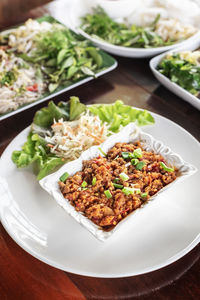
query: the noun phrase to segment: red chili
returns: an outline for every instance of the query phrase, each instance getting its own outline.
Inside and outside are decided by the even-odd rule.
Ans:
[[[27,90],[33,92],[37,92],[38,90],[38,85],[36,82],[34,85],[30,86],[27,87]]]

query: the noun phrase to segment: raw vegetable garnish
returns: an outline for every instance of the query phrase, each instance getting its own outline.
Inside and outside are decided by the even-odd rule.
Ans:
[[[102,8],[98,6],[99,7],[93,8],[93,12],[86,15],[82,17],[82,21],[81,28],[83,30],[88,34],[95,38],[103,40],[112,44],[127,47],[146,48],[153,47],[157,47],[170,45],[180,40],[185,39],[194,34],[196,30],[193,26],[181,24],[178,20],[172,19],[160,19],[160,15],[157,15],[153,23],[145,27],[128,24],[127,20],[125,18],[123,23],[119,23],[110,18]]]
[[[63,25],[51,20],[52,22],[32,20],[30,19],[24,25],[0,34],[0,61],[1,65],[0,72],[0,114],[16,109],[22,105],[36,100],[46,93],[52,93],[58,88],[63,88],[86,77],[91,76],[95,77],[95,74],[105,68],[102,54],[100,50],[92,46],[90,42],[77,35]]]
[[[188,51],[186,52],[181,52],[176,54],[168,55],[162,60],[158,66],[158,71],[167,77],[173,82],[176,83],[186,90],[192,94],[197,96],[199,94],[200,88],[200,65],[199,61],[200,57],[200,51],[196,51],[192,52]]]
[[[127,105],[124,105],[122,101],[118,100],[113,104],[105,105],[95,105],[87,106],[80,102],[77,97],[71,97],[68,102],[60,102],[56,105],[53,101],[49,102],[48,106],[43,108],[36,112],[26,143],[22,146],[22,150],[12,152],[12,159],[18,168],[23,168],[33,163],[37,174],[37,180],[41,179],[63,164],[79,157],[82,152],[94,145],[99,145],[110,135],[120,130],[121,127],[125,126],[130,122],[135,122],[140,126],[153,124],[154,120],[149,112],[135,109]],[[132,153],[127,154],[132,157],[141,157],[141,149],[139,148]],[[94,186],[96,182],[94,176],[93,181]]]

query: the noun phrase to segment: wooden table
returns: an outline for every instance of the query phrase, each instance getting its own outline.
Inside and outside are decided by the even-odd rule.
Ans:
[[[86,277],[72,274],[58,270],[45,264],[34,258],[18,246],[9,236],[0,224],[0,299],[26,300],[41,299],[55,300],[64,299],[140,299],[179,300],[200,299],[200,245],[196,246],[191,252],[176,262],[162,269],[143,275],[126,278],[114,279],[102,279]],[[62,100],[66,100],[72,95],[80,96],[81,101],[88,103],[107,103],[112,102],[117,99],[122,99],[127,104],[150,110],[170,119],[182,126],[196,138],[200,141],[200,112],[161,86],[153,76],[148,66],[148,60],[122,58],[116,57],[119,64],[118,68],[110,73],[102,77],[54,98],[55,102]],[[47,103],[43,103],[14,116],[0,122],[0,154],[18,133],[30,124],[34,114],[39,109]],[[45,11],[46,8],[40,8],[31,12],[31,16],[38,16]]]

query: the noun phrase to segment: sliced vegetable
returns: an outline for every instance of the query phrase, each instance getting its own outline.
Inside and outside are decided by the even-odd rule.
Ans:
[[[167,172],[174,172],[174,168],[167,167],[163,162],[160,162],[160,164],[161,168]]]
[[[145,162],[144,161],[140,161],[140,162],[136,164],[136,169],[138,170],[142,170],[145,165]]]
[[[96,183],[96,177],[93,177],[92,180],[92,185],[93,187]]]
[[[139,194],[141,192],[139,188],[136,188],[124,187],[122,190],[123,193],[128,196],[128,195],[132,194],[131,195],[135,194]]]
[[[147,192],[143,192],[145,193],[141,193],[141,197],[144,198],[145,198],[149,195],[148,194]]]
[[[87,183],[86,181],[83,181],[81,185],[81,187],[86,188],[88,184]]]
[[[126,159],[130,158],[129,157],[129,152],[123,152],[121,153],[123,158]]]
[[[142,152],[141,148],[138,148],[134,150],[133,153],[134,157],[137,158],[141,158],[142,156]]]
[[[106,157],[108,155],[99,147],[98,149],[102,154],[103,155]]]
[[[129,180],[129,176],[123,172],[119,174],[120,178],[124,181],[125,181]]]
[[[137,158],[133,158],[131,161],[131,164],[135,166],[138,164],[139,160]]]
[[[113,185],[115,188],[122,189],[123,187],[123,185],[115,183],[113,183]]]
[[[69,173],[68,172],[64,172],[66,173],[63,173],[61,177],[59,179],[60,181],[65,182],[68,177],[69,177]]]
[[[112,197],[112,195],[110,191],[109,190],[105,190],[104,193],[107,199],[113,198]]]

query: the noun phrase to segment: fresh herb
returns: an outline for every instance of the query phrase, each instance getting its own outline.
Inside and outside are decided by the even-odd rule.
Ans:
[[[105,190],[104,193],[107,199],[113,198],[112,197],[112,195],[110,191],[109,190]]]
[[[139,188],[136,188],[124,187],[122,190],[123,193],[128,196],[128,195],[139,194],[141,192]]]
[[[123,158],[126,159],[130,158],[129,157],[129,152],[123,152],[121,153]]]
[[[138,170],[142,170],[145,165],[145,162],[143,161],[141,161],[137,163],[135,168]]]
[[[63,173],[61,177],[58,179],[62,182],[65,182],[66,180],[69,176],[68,172],[64,172],[66,173]]]
[[[113,185],[114,187],[119,189],[123,189],[123,185],[115,183],[113,183]]]
[[[169,55],[161,61],[159,65],[158,66],[158,70],[159,72],[167,77],[173,82],[179,85],[183,88],[185,89],[192,94],[197,96],[200,90],[200,67],[189,61],[181,58],[180,54],[172,54],[174,55]]]
[[[141,193],[141,198],[147,198],[148,194],[147,192],[143,192],[145,193]]]
[[[133,153],[134,157],[137,158],[141,158],[142,156],[142,152],[141,148],[138,148],[134,150]]]
[[[93,177],[92,180],[92,186],[95,186],[96,182],[96,177]]]
[[[125,181],[129,180],[129,176],[123,172],[119,174],[120,178],[124,181]]]
[[[0,84],[1,86],[6,85],[8,86],[13,84],[16,81],[17,77],[17,71],[15,70],[11,70],[13,71],[9,71],[0,73]]]
[[[154,47],[165,46],[174,43],[170,40],[165,42],[155,31],[156,27],[160,17],[158,14],[155,19],[151,25],[147,27],[143,27],[134,25],[127,25],[124,23],[119,23],[111,19],[105,12],[100,6],[94,8],[92,13],[86,14],[82,19],[81,29],[85,31],[88,34],[95,38],[104,40],[109,43],[116,45],[127,47],[145,48]]]
[[[160,166],[164,171],[169,172],[174,172],[174,168],[167,167],[163,162],[160,162]]]
[[[131,160],[131,164],[134,166],[136,166],[139,162],[139,160],[135,158],[134,158]]]
[[[86,188],[87,186],[87,182],[85,181],[83,181],[81,185],[82,188]]]

